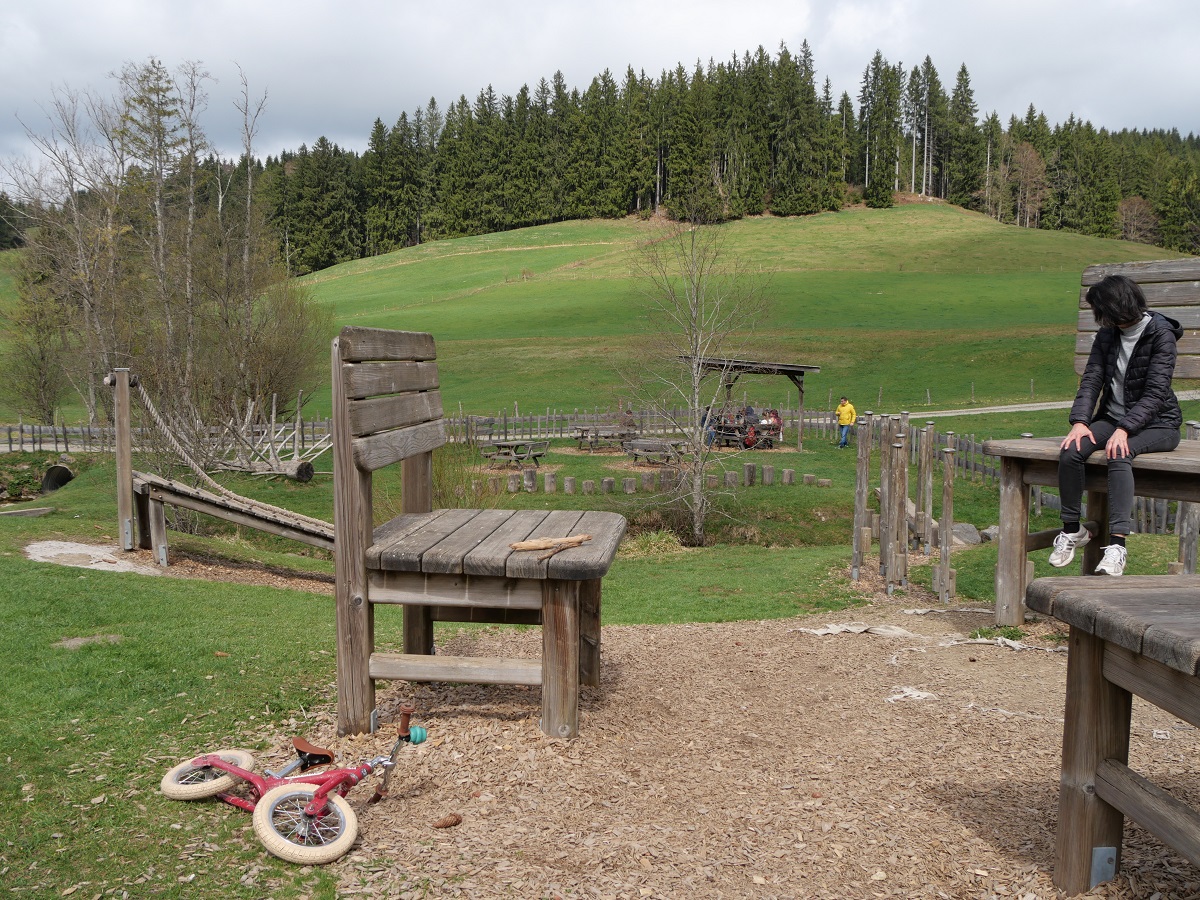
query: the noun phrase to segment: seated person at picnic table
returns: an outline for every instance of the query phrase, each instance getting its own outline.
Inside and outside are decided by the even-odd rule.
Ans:
[[[1147,309],[1144,296],[1138,284],[1125,276],[1108,276],[1090,288],[1085,299],[1099,325],[1070,415],[1071,430],[1061,444],[1059,480],[1063,529],[1055,538],[1049,562],[1057,568],[1070,564],[1076,549],[1088,543],[1092,536],[1081,524],[1081,502],[1085,484],[1085,462],[1094,450],[1103,446],[1107,462],[1110,542],[1095,573],[1122,576],[1127,560],[1126,537],[1130,533],[1134,491],[1132,460],[1141,453],[1171,451],[1179,445],[1182,413],[1171,383],[1177,356],[1176,341],[1184,334],[1179,322]]]

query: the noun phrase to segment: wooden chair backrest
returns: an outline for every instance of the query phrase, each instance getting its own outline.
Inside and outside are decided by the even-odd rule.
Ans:
[[[391,464],[433,450],[447,442],[437,373],[435,344],[431,334],[347,326],[333,342],[335,427],[347,427],[350,433],[353,461],[358,470],[369,473]]]
[[[1075,362],[1076,373],[1082,374],[1098,327],[1085,300],[1088,289],[1108,275],[1124,275],[1137,282],[1145,295],[1148,307],[1180,322],[1185,332],[1179,343],[1175,378],[1200,378],[1200,258],[1179,259],[1088,266],[1082,274]]]

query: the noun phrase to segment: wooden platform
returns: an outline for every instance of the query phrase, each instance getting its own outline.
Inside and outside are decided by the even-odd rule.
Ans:
[[[997,624],[1020,626],[1024,620],[1028,553],[1048,548],[1058,528],[1035,534],[1028,533],[1030,503],[1028,487],[1032,485],[1058,486],[1058,462],[1062,437],[985,441],[983,452],[1000,458],[1000,515],[995,582]],[[1147,496],[1200,503],[1200,440],[1182,440],[1176,450],[1165,453],[1148,453],[1135,457],[1132,463],[1138,494]],[[1102,447],[1093,453],[1086,466],[1087,516],[1099,530],[1081,551],[1081,572],[1090,574],[1099,562],[1108,533],[1107,468],[1104,451]]]
[[[1200,722],[1200,576],[1131,576],[1115,578],[1089,577],[1054,577],[1034,580],[1025,595],[1028,607],[1070,624],[1070,636],[1054,882],[1068,894],[1077,894],[1114,877],[1120,866],[1124,816],[1128,816],[1195,864],[1200,866],[1200,815],[1128,767],[1131,703],[1134,694],[1199,728]]]

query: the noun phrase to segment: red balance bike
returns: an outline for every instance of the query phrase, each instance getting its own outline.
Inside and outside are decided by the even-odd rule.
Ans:
[[[166,797],[178,800],[194,800],[212,797],[253,813],[253,831],[269,852],[282,859],[299,864],[322,864],[334,861],[348,851],[359,833],[356,813],[344,798],[351,789],[375,770],[384,770],[383,782],[368,802],[374,803],[386,796],[388,779],[403,746],[421,744],[426,738],[425,728],[409,725],[413,707],[402,707],[398,738],[389,755],[381,755],[354,767],[330,769],[319,773],[290,775],[298,769],[302,772],[333,762],[334,753],[296,737],[292,742],[298,757],[277,773],[265,769],[263,777],[253,773],[254,758],[243,750],[223,750],[193,758],[170,769],[161,780],[161,791]],[[244,795],[229,792],[241,782],[249,786]]]

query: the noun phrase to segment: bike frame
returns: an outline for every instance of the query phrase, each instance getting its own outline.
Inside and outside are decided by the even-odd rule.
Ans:
[[[379,756],[358,766],[338,768],[319,773],[284,777],[272,776],[265,777],[227,762],[216,754],[205,754],[195,758],[191,764],[197,767],[211,767],[225,772],[251,784],[251,795],[249,799],[226,792],[220,792],[215,796],[224,802],[249,812],[254,811],[260,798],[275,787],[288,784],[303,784],[314,785],[317,789],[304,811],[305,815],[320,816],[325,812],[327,795],[335,792],[344,798],[352,788],[377,769],[391,762],[389,756]]]

